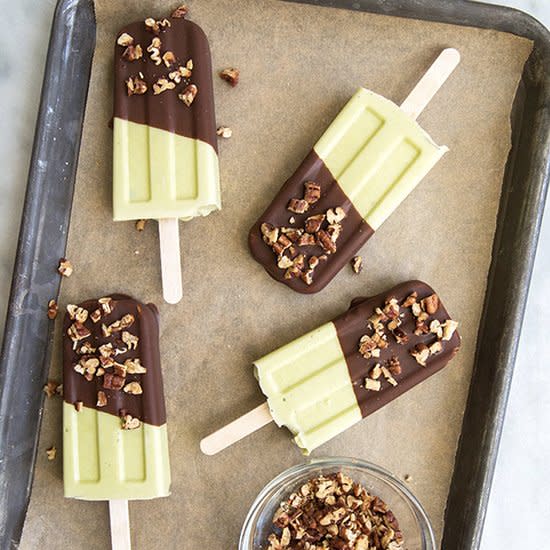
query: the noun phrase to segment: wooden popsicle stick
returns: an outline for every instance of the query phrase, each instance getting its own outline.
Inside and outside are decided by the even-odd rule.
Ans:
[[[130,525],[129,521],[128,502],[127,500],[110,500],[109,504],[111,539],[112,550],[131,550]]]
[[[236,442],[273,421],[267,402],[266,402],[220,429],[200,441],[200,445],[201,451],[207,455],[213,455],[221,451]]]
[[[162,219],[158,220],[159,226],[159,232],[161,263],[163,294],[165,301],[171,304],[177,304],[183,297],[182,282],[179,232],[179,221],[176,217],[175,219]]]
[[[416,119],[427,105],[460,62],[460,53],[455,48],[447,48],[442,51],[434,62],[400,106],[411,118]]]

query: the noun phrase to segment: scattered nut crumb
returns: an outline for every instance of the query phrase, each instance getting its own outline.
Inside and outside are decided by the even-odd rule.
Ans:
[[[72,275],[73,271],[73,266],[71,262],[65,258],[61,258],[59,262],[58,271],[61,275],[65,277],[69,277]]]
[[[407,482],[411,482],[413,478],[412,477],[410,474],[405,474],[404,477],[404,481]]]
[[[50,398],[58,394],[58,389],[63,386],[52,380],[50,380],[44,385],[43,390],[47,397]]]
[[[58,306],[56,300],[52,299],[48,302],[48,306],[47,315],[50,320],[54,320],[57,316],[58,312]]]
[[[163,54],[162,59],[163,61],[166,66],[166,67],[170,67],[172,65],[176,63],[176,58],[175,54],[171,51],[167,51]]]
[[[227,68],[222,70],[219,74],[221,78],[229,83],[233,88],[237,85],[239,81],[240,71],[235,68]]]
[[[83,406],[83,402],[81,401],[76,401],[74,404],[75,409],[78,413],[79,412],[82,410]]]
[[[146,219],[138,219],[135,224],[136,230],[140,232],[144,230],[146,225],[147,221]]]
[[[232,137],[232,133],[233,133],[232,129],[229,127],[224,126],[220,126],[217,130],[216,132],[218,136],[222,137],[227,139]]]
[[[57,451],[55,446],[49,447],[51,448],[46,449],[46,453],[48,461],[52,461],[55,460]]]
[[[180,6],[173,11],[171,15],[172,18],[185,18],[188,12],[188,6],[184,4]]]
[[[361,256],[356,256],[352,258],[351,264],[352,268],[355,273],[358,274],[362,271],[363,266],[362,263],[363,261]]]
[[[370,378],[366,378],[365,381],[365,388],[368,390],[376,391],[380,391],[381,387],[381,382],[378,380],[374,380]]]

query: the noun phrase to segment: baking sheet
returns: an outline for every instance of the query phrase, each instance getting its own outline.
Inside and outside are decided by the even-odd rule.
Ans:
[[[272,476],[303,459],[283,428],[267,427],[217,457],[203,457],[197,447],[201,437],[260,403],[263,398],[251,374],[251,361],[343,311],[352,297],[378,292],[408,278],[421,278],[434,286],[455,318],[461,321],[462,351],[446,370],[318,450],[315,455],[349,455],[373,460],[399,475],[412,475],[411,488],[427,509],[439,537],[472,363],[490,256],[503,171],[510,144],[509,113],[522,67],[532,47],[529,41],[505,33],[269,1],[197,1],[190,3],[191,18],[203,27],[210,39],[215,70],[234,64],[241,69],[241,82],[235,90],[215,78],[217,121],[234,129],[234,137],[220,144],[223,211],[182,225],[185,299],[177,306],[164,305],[161,298],[156,226],[151,222],[144,233],[137,233],[132,224],[111,223],[111,136],[109,127],[112,81],[112,44],[118,28],[132,20],[169,12],[166,2],[119,2],[113,7],[105,0],[96,3],[98,33],[67,255],[75,265],[75,275],[64,282],[60,304],[123,290],[161,306],[163,362],[169,421],[173,481],[172,498],[131,504],[134,543],[139,548],[235,548],[242,520],[255,495]],[[464,61],[419,120],[436,140],[452,150],[363,249],[366,268],[359,277],[347,269],[319,295],[299,296],[271,280],[249,256],[246,246],[246,231],[359,84],[400,102],[442,47],[458,46]],[[107,506],[102,503],[84,503],[62,499],[61,456],[49,463],[43,451],[54,443],[61,450],[61,402],[47,401],[32,498],[21,548],[61,548],[68,539],[74,548],[104,548],[109,542]],[[59,377],[59,349],[55,350],[51,377]]]

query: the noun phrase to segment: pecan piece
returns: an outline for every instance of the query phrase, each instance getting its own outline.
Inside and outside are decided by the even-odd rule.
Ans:
[[[327,232],[323,230],[319,230],[317,234],[317,239],[318,243],[328,255],[336,252],[336,246],[335,244]]]
[[[219,74],[221,78],[229,83],[233,88],[237,85],[239,81],[240,71],[235,68],[227,68],[222,70]]]
[[[194,84],[189,84],[183,91],[182,93],[178,95],[179,99],[188,107],[190,107],[194,100],[198,92],[198,87]]]
[[[63,276],[65,277],[69,277],[72,275],[73,271],[73,266],[71,262],[65,258],[61,258],[59,262],[58,268],[58,272]]]
[[[425,311],[430,315],[434,314],[437,310],[439,306],[439,298],[435,293],[421,300],[421,308]]]
[[[188,12],[188,6],[184,4],[180,6],[173,11],[171,15],[172,18],[185,18]]]
[[[310,204],[310,205],[316,203],[320,199],[321,193],[321,187],[316,183],[312,181],[308,181],[304,183],[305,190],[304,195],[304,200]]]
[[[291,198],[287,206],[287,209],[292,212],[298,214],[302,214],[307,211],[309,207],[309,203],[303,199]]]
[[[361,256],[356,256],[352,258],[351,263],[352,268],[355,273],[358,274],[362,271],[363,265],[362,266],[363,261]]]
[[[308,217],[305,222],[305,231],[309,233],[317,233],[321,228],[322,224],[325,219],[325,214],[319,214],[312,216]]]
[[[48,304],[47,315],[50,320],[54,320],[57,316],[58,312],[58,306],[56,300],[52,299],[48,302]]]

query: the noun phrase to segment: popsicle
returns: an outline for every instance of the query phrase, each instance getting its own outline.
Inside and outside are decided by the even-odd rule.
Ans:
[[[384,97],[361,87],[338,115],[295,172],[286,182],[270,205],[251,228],[249,235],[249,245],[252,255],[274,279],[301,293],[313,293],[322,290],[350,260],[439,160],[448,149],[437,145],[415,120],[460,61],[459,51],[450,48],[443,51],[400,107]]]
[[[267,398],[267,402],[201,441],[201,448],[205,454],[214,454],[271,421],[290,430],[298,447],[307,454],[443,368],[457,352],[460,345],[456,322],[452,320],[431,286],[419,281],[408,281],[374,297],[355,299],[346,313],[256,361],[254,367],[261,389]]]
[[[208,41],[200,27],[184,18],[186,10],[176,10],[171,17],[160,20],[151,18],[128,25],[119,32],[115,48],[115,58],[113,182],[113,220],[158,219],[161,245],[161,262],[164,297],[170,304],[180,301],[182,293],[178,219],[186,221],[199,216],[205,216],[221,207],[211,61]]]
[[[66,497],[87,500],[110,500],[113,548],[129,548],[128,500],[164,497],[170,495],[170,474],[166,417],[160,362],[158,309],[152,304],[143,304],[125,295],[114,295],[95,300],[90,300],[78,305],[68,305],[64,321],[63,362],[64,393],[63,416],[63,448],[64,492]],[[115,530],[113,523],[114,518],[119,523]]]

